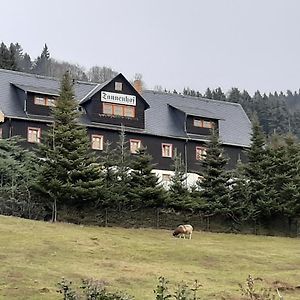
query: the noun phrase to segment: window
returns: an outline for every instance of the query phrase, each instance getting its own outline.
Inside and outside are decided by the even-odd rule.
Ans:
[[[118,91],[122,91],[122,82],[115,82],[115,90]]]
[[[137,152],[141,147],[141,140],[135,140],[131,139],[130,142],[130,151],[132,154],[136,154]]]
[[[208,150],[204,147],[198,146],[196,148],[196,160],[201,160],[205,159],[206,155],[206,150]]]
[[[92,145],[92,149],[97,150],[103,150],[103,136],[101,135],[92,135],[91,138]]]
[[[27,140],[28,142],[33,143],[40,143],[41,129],[39,128],[28,127]]]
[[[171,180],[171,174],[162,174],[162,181],[166,182],[170,182]]]
[[[163,142],[162,147],[162,157],[170,157],[171,159],[172,155],[172,144],[164,144]]]
[[[55,105],[56,100],[54,98],[46,96],[34,96],[34,104],[39,105],[45,106],[49,106],[54,107]]]
[[[113,115],[113,108],[111,104],[107,103],[103,103],[103,114],[112,115]]]
[[[201,119],[194,119],[193,124],[195,127],[206,128],[214,128],[215,126],[214,122],[212,121]]]
[[[121,105],[109,103],[103,103],[103,114],[110,115],[134,118],[135,116],[135,106]]]

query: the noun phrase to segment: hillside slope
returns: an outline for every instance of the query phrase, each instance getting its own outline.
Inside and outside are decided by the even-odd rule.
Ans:
[[[87,227],[60,223],[54,224],[8,217],[0,216],[0,299],[62,299],[56,292],[56,284],[63,277],[79,283],[81,278],[93,278],[107,281],[113,290],[124,290],[133,295],[139,300],[147,300],[154,299],[153,290],[157,283],[157,278],[161,275],[167,277],[172,283],[178,283],[183,280],[191,283],[196,278],[203,286],[199,292],[203,299],[221,299],[221,295],[225,295],[227,299],[238,299],[239,292],[238,283],[244,281],[249,274],[263,278],[266,286],[282,285],[292,289],[284,291],[285,299],[295,300],[300,298],[300,290],[294,288],[300,285],[300,239],[295,239],[245,235],[217,234],[201,232],[195,232],[192,240],[176,239],[172,237],[170,231],[149,229],[134,229]]]

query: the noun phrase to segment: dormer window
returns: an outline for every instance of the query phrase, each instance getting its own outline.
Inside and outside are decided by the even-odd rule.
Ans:
[[[52,97],[44,96],[34,96],[34,104],[44,106],[54,107],[55,105],[56,100]]]
[[[202,119],[196,119],[196,117],[193,121],[193,125],[196,127],[202,128],[206,128],[211,129],[215,127],[215,123],[213,121]]]
[[[115,90],[118,91],[122,91],[122,82],[115,82]]]

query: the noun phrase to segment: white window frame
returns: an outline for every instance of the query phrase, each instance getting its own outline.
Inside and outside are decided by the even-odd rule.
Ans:
[[[162,153],[162,157],[166,157],[171,158],[173,157],[173,144],[166,143],[162,143],[161,146]],[[169,154],[166,154],[164,148],[166,146],[170,147],[169,148]]]
[[[116,80],[115,85],[115,90],[118,91],[122,91],[123,86],[122,82],[117,82]]]
[[[93,150],[97,150],[102,151],[103,149],[103,135],[93,134],[91,136],[91,147]],[[100,143],[99,147],[95,147],[94,141],[95,139],[99,139],[100,141]],[[98,142],[97,143],[98,145]]]
[[[141,140],[135,139],[130,139],[130,151],[132,154],[136,154],[137,152],[141,147]],[[134,149],[133,144],[133,143],[137,143],[137,149]]]
[[[28,127],[27,130],[27,141],[30,143],[40,143],[41,135],[41,128],[35,127]],[[37,132],[37,140],[33,140],[32,137],[31,131],[32,132],[33,131]]]

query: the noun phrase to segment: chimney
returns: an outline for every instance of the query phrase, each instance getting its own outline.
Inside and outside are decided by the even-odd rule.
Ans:
[[[136,81],[135,79],[133,85],[136,91],[140,94],[142,93],[143,87],[142,81],[140,79],[136,79]]]

